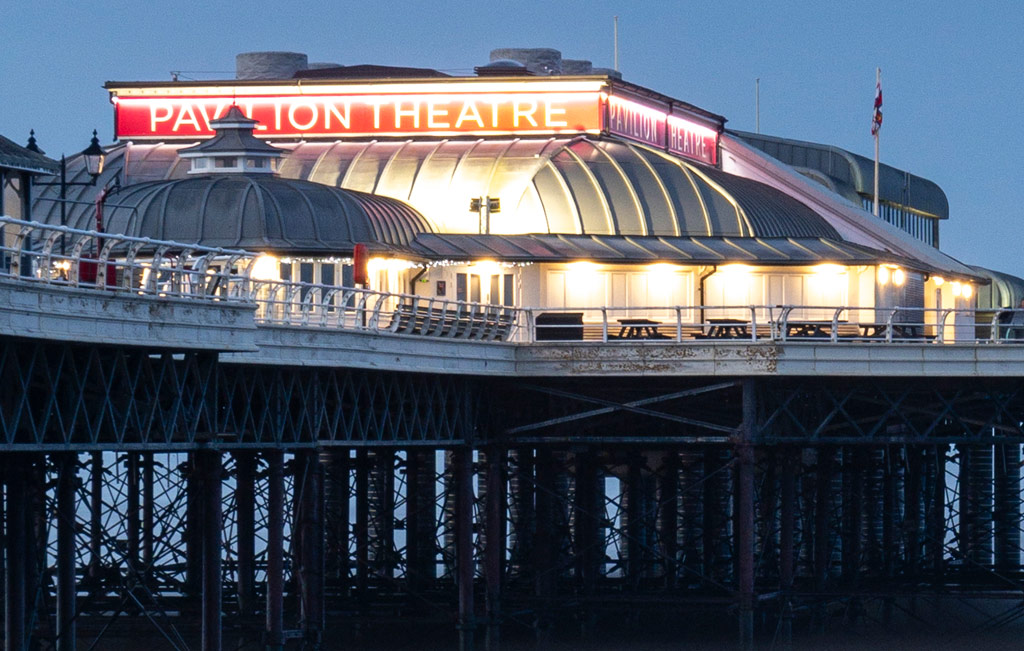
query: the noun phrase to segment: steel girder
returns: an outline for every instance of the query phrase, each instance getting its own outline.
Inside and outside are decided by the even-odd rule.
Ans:
[[[451,445],[474,438],[479,386],[467,378],[351,370],[237,366],[218,363],[215,354],[21,340],[0,337],[0,450],[94,449],[187,450],[210,444],[223,448],[285,445],[293,448],[338,445]]]

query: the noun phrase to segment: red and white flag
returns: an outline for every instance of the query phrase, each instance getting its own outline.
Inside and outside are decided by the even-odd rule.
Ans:
[[[883,99],[880,81],[878,81],[876,85],[876,93],[874,103],[874,110],[871,128],[871,134],[876,137],[882,125],[882,115],[881,108]]]

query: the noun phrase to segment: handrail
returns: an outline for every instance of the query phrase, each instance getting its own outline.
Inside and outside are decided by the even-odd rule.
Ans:
[[[257,323],[480,341],[561,342],[716,344],[759,343],[1011,344],[1024,342],[1024,309],[997,308],[993,310],[891,306],[736,305],[694,306],[515,307],[454,301],[410,294],[393,294],[362,289],[250,278],[257,253],[49,225],[0,216],[0,278],[106,292],[255,304]]]
[[[257,254],[241,250],[211,247],[38,223],[0,216],[0,277],[51,285],[153,296],[250,303],[249,275]]]

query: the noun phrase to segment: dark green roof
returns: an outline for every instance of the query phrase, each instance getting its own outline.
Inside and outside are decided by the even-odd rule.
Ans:
[[[776,159],[799,170],[837,193],[858,204],[865,198],[874,197],[874,160],[833,146],[746,132],[729,130],[732,134]],[[933,218],[949,219],[948,201],[942,189],[934,182],[888,165],[879,164],[879,202],[897,205]]]
[[[59,163],[41,154],[30,150],[0,135],[0,168],[42,174],[55,174],[59,172]]]

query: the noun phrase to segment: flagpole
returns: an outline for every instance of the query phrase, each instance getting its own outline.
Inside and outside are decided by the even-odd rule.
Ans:
[[[880,128],[877,128],[874,135],[875,140],[874,144],[875,148],[874,154],[874,189],[873,212],[874,216],[879,216],[879,148]],[[880,88],[880,66],[876,70],[876,88]]]

